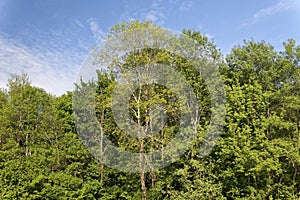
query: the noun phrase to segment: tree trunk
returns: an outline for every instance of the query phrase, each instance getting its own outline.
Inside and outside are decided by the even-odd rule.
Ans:
[[[140,151],[139,162],[140,174],[140,178],[142,194],[142,200],[146,200],[147,196],[146,185],[145,175],[144,162],[144,146],[143,133],[141,121],[141,112],[139,107],[138,106],[137,115],[137,119],[139,128],[139,132],[138,139],[140,143]],[[141,95],[141,88],[140,86],[139,92],[138,99],[137,103],[139,103]]]
[[[104,164],[104,160],[103,162],[104,157],[103,142],[103,138],[104,136],[102,127],[104,126],[104,109],[102,109],[100,123],[100,142],[99,140],[100,144],[100,184],[102,187],[103,183],[103,178]]]
[[[103,176],[104,164],[102,163],[100,163],[100,186],[104,185],[103,184]]]
[[[151,171],[151,183],[152,189],[155,185],[155,173],[153,169]]]
[[[141,187],[142,193],[142,200],[146,200],[147,193],[146,188],[145,172],[144,171],[144,160],[143,156],[145,155],[143,155],[144,149],[144,144],[143,140],[141,140],[140,153],[140,163],[139,161],[140,171],[141,169],[140,174]]]

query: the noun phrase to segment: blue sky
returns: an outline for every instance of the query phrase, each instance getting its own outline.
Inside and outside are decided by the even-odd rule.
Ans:
[[[155,0],[151,1],[123,0],[112,0],[108,1],[92,0],[88,1],[80,0],[0,0],[0,87],[4,87],[11,73],[28,73],[34,85],[41,87],[54,94],[60,95],[68,90],[72,90],[80,65],[94,46],[100,42],[102,37],[108,33],[111,26],[122,21],[128,21],[133,19],[150,20],[156,24],[169,29],[180,31],[184,28],[194,29],[214,40],[216,44],[224,54],[229,53],[231,48],[237,44],[242,44],[243,39],[253,39],[257,41],[264,40],[274,45],[276,49],[282,49],[282,43],[289,38],[293,38],[300,44],[300,0],[230,0],[226,1],[218,0]]]

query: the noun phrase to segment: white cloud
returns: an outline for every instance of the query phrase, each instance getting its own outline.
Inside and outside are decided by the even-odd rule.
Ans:
[[[192,6],[193,6],[193,2],[190,0],[185,0],[187,1],[183,1],[180,6],[179,10],[183,12],[185,12],[189,11]]]
[[[243,24],[246,25],[255,23],[259,21],[265,17],[278,13],[284,11],[295,9],[299,9],[300,7],[300,1],[298,0],[278,0],[280,1],[276,4],[269,7],[265,8],[262,9],[253,14],[252,18],[250,21],[250,22]]]
[[[26,35],[26,37],[20,35],[17,39],[0,32],[0,88],[6,87],[6,84],[10,74],[15,73],[19,74],[23,73],[27,73],[32,81],[33,85],[40,87],[53,94],[60,95],[69,90],[73,90],[82,62],[84,61],[92,49],[103,37],[105,33],[100,27],[98,21],[91,17],[85,24],[81,21],[77,19],[73,19],[71,28],[67,29],[50,29],[47,31],[43,31],[33,26],[29,28],[31,32]]]
[[[141,13],[141,17],[146,20],[149,20],[156,24],[161,25],[163,25],[165,22],[166,16],[165,16],[163,7],[161,5],[161,1],[158,0],[153,2],[149,9],[144,9]]]
[[[145,18],[145,19],[153,22],[154,23],[163,24],[164,22],[165,15],[161,12],[157,10],[153,9],[149,10],[147,12],[143,13],[143,18]]]
[[[105,33],[101,28],[98,23],[96,19],[92,18],[88,19],[88,22],[90,26],[90,29],[93,34],[94,39],[98,42],[102,41],[101,40],[105,35]]]
[[[209,39],[210,39],[210,40],[215,38],[215,35],[213,34],[208,33],[204,33],[205,36]]]
[[[86,54],[75,49],[67,49],[63,48],[57,49],[50,48],[42,44],[40,47],[29,47],[15,40],[6,38],[0,35],[0,87],[2,88],[6,86],[7,79],[9,78],[11,73],[27,73],[32,81],[33,85],[44,88],[47,91],[53,94],[59,95],[64,93],[68,90],[72,90],[74,85],[72,84],[76,81],[77,72],[79,69],[80,65]]]
[[[77,25],[81,28],[84,28],[84,25],[77,19],[74,20],[74,21],[76,25]]]
[[[123,21],[130,21],[135,19],[148,20],[158,25],[163,25],[165,22],[166,17],[165,13],[165,9],[162,5],[162,1],[160,0],[155,0],[151,5],[146,8],[142,8],[137,5],[133,6],[133,5],[126,1],[124,3],[124,11],[120,16],[120,20]]]

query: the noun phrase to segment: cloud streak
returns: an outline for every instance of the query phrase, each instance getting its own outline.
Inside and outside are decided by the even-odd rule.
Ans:
[[[48,92],[58,95],[62,94],[68,90],[72,90],[81,61],[85,58],[85,53],[79,51],[75,49],[54,49],[46,46],[34,47],[29,47],[16,40],[10,39],[0,35],[0,87],[5,87],[7,79],[10,77],[10,74],[15,73],[19,74],[23,73],[27,73],[32,81],[33,85],[44,88]]]
[[[126,1],[124,7],[124,11],[120,16],[120,20],[125,21],[130,21],[136,19],[153,21],[152,22],[158,25],[162,25],[166,22],[165,21],[167,18],[165,14],[165,9],[162,5],[162,1],[160,0],[156,0],[146,8],[142,8],[138,6],[133,6],[131,5],[127,2]]]
[[[89,21],[88,22],[90,26],[90,29],[96,42],[100,42],[103,37],[104,37],[106,33],[103,31],[99,25],[99,24],[96,19],[92,18],[91,18],[87,20]]]
[[[46,32],[39,29],[33,26],[30,29],[32,34],[24,36],[21,41],[20,38],[13,38],[0,32],[0,88],[6,87],[7,80],[10,78],[10,74],[18,73],[16,74],[27,73],[29,76],[33,85],[40,87],[51,93],[51,94],[60,95],[70,90],[73,90],[77,77],[81,65],[95,45],[101,41],[106,33],[100,28],[98,21],[94,18],[90,18],[86,21],[86,25],[77,19],[72,20],[72,26],[68,29],[50,29]]]
[[[264,8],[260,10],[253,14],[251,20],[243,25],[247,25],[256,23],[268,16],[273,15],[277,13],[289,10],[295,9],[299,9],[300,7],[300,1],[296,0],[278,0],[280,1],[276,4],[266,8]]]
[[[185,0],[187,1],[183,1],[180,6],[179,9],[181,12],[186,12],[190,10],[193,5],[193,1],[189,0]]]
[[[161,25],[165,23],[166,16],[165,15],[163,11],[163,7],[161,5],[161,1],[154,1],[150,7],[149,9],[144,10],[141,14],[141,15],[143,19],[151,21],[156,24]]]

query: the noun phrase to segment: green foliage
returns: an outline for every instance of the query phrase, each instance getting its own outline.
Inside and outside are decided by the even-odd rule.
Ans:
[[[235,46],[225,60],[213,42],[196,31],[184,30],[184,34],[199,42],[220,65],[219,69],[225,82],[226,94],[226,121],[220,138],[210,154],[203,158],[199,156],[199,148],[202,144],[206,128],[210,121],[211,103],[205,82],[195,68],[187,61],[161,50],[145,49],[130,53],[119,70],[147,67],[147,62],[166,64],[173,63],[177,71],[187,79],[197,95],[201,115],[193,143],[189,149],[174,163],[162,169],[140,174],[124,173],[105,166],[90,154],[77,134],[76,128],[87,129],[91,124],[75,128],[74,118],[83,113],[73,113],[72,99],[74,94],[79,93],[89,97],[88,88],[96,86],[95,105],[95,114],[103,129],[99,136],[105,135],[116,145],[123,149],[134,151],[140,151],[142,140],[134,139],[122,131],[115,123],[110,106],[111,100],[111,92],[115,86],[116,74],[98,71],[98,81],[77,85],[75,90],[58,97],[52,96],[40,88],[32,86],[27,75],[13,75],[8,81],[7,90],[0,90],[0,199],[140,199],[145,188],[149,199],[300,199],[300,47],[292,38],[284,44],[284,51],[278,51],[265,42],[246,41],[241,45]],[[139,107],[140,115],[134,119],[145,126],[151,124],[150,109],[157,103],[164,105],[169,117],[163,130],[159,135],[148,138],[143,147],[144,152],[160,149],[172,139],[178,127],[179,114],[176,110],[178,102],[169,100],[175,96],[168,88],[149,83],[135,90],[130,101],[132,117]],[[137,28],[156,26],[150,22],[133,21],[116,25],[111,29],[111,35]],[[141,88],[141,101],[137,102],[133,96],[139,94]],[[101,149],[99,159],[104,152],[105,144],[100,141]],[[141,188],[141,179],[145,185]]]

